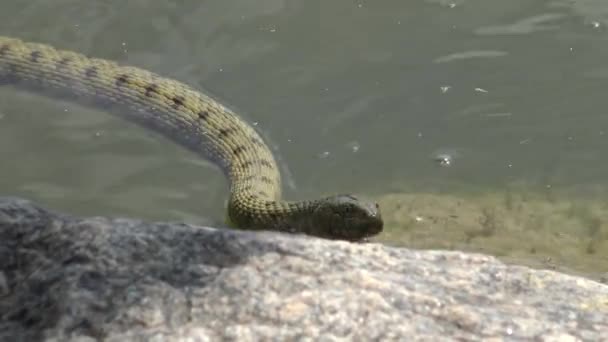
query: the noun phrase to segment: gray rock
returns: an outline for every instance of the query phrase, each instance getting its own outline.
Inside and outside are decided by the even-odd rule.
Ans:
[[[147,223],[135,220],[99,218],[76,218],[50,212],[21,199],[0,198],[0,341],[91,341],[102,339],[112,341],[176,340],[203,341],[224,339],[241,341],[302,339],[309,340],[485,340],[492,338],[511,340],[599,340],[608,338],[608,286],[591,280],[553,272],[506,265],[489,256],[441,251],[416,251],[373,244],[357,244],[275,233],[223,230],[173,223]]]

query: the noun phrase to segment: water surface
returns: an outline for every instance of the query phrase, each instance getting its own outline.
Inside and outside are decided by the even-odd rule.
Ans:
[[[185,82],[220,99],[262,130],[278,154],[284,169],[287,198],[308,198],[335,192],[364,193],[392,205],[397,199],[386,194],[429,193],[462,196],[466,194],[501,194],[516,189],[537,194],[550,203],[557,195],[576,202],[579,198],[604,203],[608,174],[608,116],[606,112],[608,76],[608,2],[600,0],[560,1],[521,0],[333,1],[246,0],[229,1],[133,1],[121,3],[68,0],[42,1],[5,0],[0,3],[0,34],[45,43],[141,67]],[[103,108],[89,109],[0,87],[0,123],[1,193],[31,198],[51,207],[83,215],[110,215],[206,223],[222,221],[227,182],[213,166],[157,136],[105,114]],[[450,167],[441,167],[432,159],[440,152],[455,155]],[[608,255],[600,249],[590,257],[606,262],[594,268],[599,273],[608,270]],[[387,228],[392,234],[412,228],[395,218]],[[594,240],[608,240],[608,230],[601,221]],[[555,224],[546,230],[557,234],[565,228]],[[590,238],[585,231],[572,233],[577,238]],[[407,244],[396,236],[385,243]]]

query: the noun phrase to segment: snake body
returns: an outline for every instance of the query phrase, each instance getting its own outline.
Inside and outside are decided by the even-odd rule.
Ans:
[[[306,234],[325,238],[357,241],[377,234],[382,230],[383,224],[377,204],[361,200],[351,195],[336,195],[309,201],[285,201],[281,199],[281,179],[275,158],[259,134],[241,118],[217,101],[185,84],[136,67],[120,65],[112,61],[88,57],[75,52],[60,50],[45,44],[26,42],[13,38],[0,36],[0,83],[53,97],[72,100],[85,105],[103,108],[124,118],[157,132],[217,164],[228,178],[230,186],[230,194],[228,202],[228,216],[233,225],[241,229],[274,230]]]

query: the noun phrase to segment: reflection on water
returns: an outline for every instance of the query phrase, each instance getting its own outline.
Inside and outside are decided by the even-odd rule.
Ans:
[[[46,43],[146,68],[192,85],[215,96],[257,125],[279,155],[286,177],[286,198],[306,198],[329,192],[355,192],[376,195],[407,191],[459,194],[466,192],[500,193],[516,184],[526,184],[525,190],[545,194],[550,191],[593,200],[604,200],[608,172],[606,99],[608,2],[602,0],[568,1],[429,0],[425,1],[291,1],[287,0],[233,1],[129,2],[117,7],[114,3],[59,0],[53,2],[8,0],[0,3],[0,34]],[[12,161],[1,168],[0,192],[30,197],[58,208],[81,214],[119,215],[198,222],[222,220],[227,183],[213,166],[149,133],[97,111],[0,88],[0,158]],[[450,167],[437,167],[437,155],[450,156]]]

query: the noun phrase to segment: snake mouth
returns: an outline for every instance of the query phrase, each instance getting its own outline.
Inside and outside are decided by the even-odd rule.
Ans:
[[[381,233],[383,230],[384,224],[381,213],[380,208],[378,203],[364,199],[360,199],[351,195],[347,196],[341,196],[342,199],[346,198],[347,200],[355,205],[350,208],[347,215],[342,215],[340,219],[343,220],[341,224],[337,223],[334,233],[336,236],[345,235],[341,238],[354,242],[357,241],[366,240]]]
[[[365,229],[366,237],[375,236],[383,231],[384,224],[379,205],[378,203],[369,204],[370,206],[368,213],[367,221],[365,224],[366,228]]]
[[[347,230],[343,231],[349,236],[344,236],[343,239],[353,242],[364,242],[375,236],[379,234],[383,231],[384,223],[380,215],[368,216],[365,220],[352,220]]]
[[[362,239],[368,239],[377,235],[381,233],[383,230],[384,223],[380,216],[379,216],[372,220],[366,224],[364,229],[363,230],[363,235]]]
[[[377,235],[381,233],[383,231],[384,223],[381,217],[378,216],[376,220],[370,226],[370,236]]]

